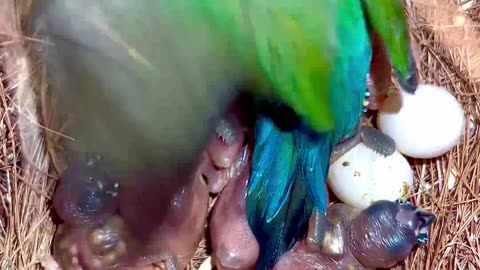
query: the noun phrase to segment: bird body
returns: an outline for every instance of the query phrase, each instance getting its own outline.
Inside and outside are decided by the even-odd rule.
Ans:
[[[310,216],[314,208],[325,214],[327,209],[328,197],[326,187],[326,180],[332,152],[335,146],[355,133],[360,123],[367,88],[366,79],[369,71],[372,52],[369,34],[360,1],[341,1],[337,8],[331,12],[336,12],[336,22],[338,51],[343,52],[333,56],[334,70],[332,74],[328,98],[334,116],[335,128],[331,131],[319,133],[309,129],[308,124],[302,123],[301,116],[292,130],[283,130],[271,119],[277,117],[276,122],[286,119],[285,114],[276,116],[260,116],[256,123],[255,147],[253,155],[253,168],[247,201],[247,208],[250,225],[260,245],[260,253],[258,269],[270,269],[281,255],[292,247],[305,233]]]
[[[326,217],[317,212],[313,213],[309,223],[309,235],[283,256],[273,269],[278,270],[306,269],[310,270],[357,269],[384,269],[392,267],[399,262],[405,260],[416,246],[423,244],[425,239],[429,239],[426,233],[437,217],[405,202],[396,202],[381,200],[374,203],[362,211],[347,205],[339,203],[334,204],[329,207],[329,211]],[[317,238],[318,228],[322,229],[321,240],[329,240],[315,243],[309,241],[312,237]]]

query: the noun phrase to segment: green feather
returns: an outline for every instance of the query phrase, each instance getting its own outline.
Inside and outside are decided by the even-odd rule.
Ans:
[[[257,87],[255,91],[261,90],[257,94],[281,101],[289,105],[316,131],[320,132],[334,129],[335,123],[329,96],[330,79],[333,73],[333,57],[336,53],[336,25],[328,23],[334,20],[336,1],[324,1],[312,0],[298,1],[284,0],[276,1],[274,5],[264,0],[232,1],[207,0],[202,4],[210,17],[212,23],[237,50],[238,55],[249,72],[250,78],[258,85],[269,87]]]
[[[333,71],[333,56],[336,51],[335,25],[328,24],[332,19],[328,10],[332,10],[336,6],[327,6],[330,1],[308,1],[302,3],[289,1],[277,1],[277,5],[259,4],[261,8],[252,9],[252,18],[258,58],[265,74],[281,99],[290,106],[316,131],[326,131],[334,128],[334,117],[331,105],[329,88]]]
[[[363,4],[367,14],[369,22],[382,38],[390,55],[390,57],[392,64],[402,78],[408,78],[411,74],[412,65],[414,64],[411,55],[408,31],[408,27],[403,6],[398,0],[363,0]]]

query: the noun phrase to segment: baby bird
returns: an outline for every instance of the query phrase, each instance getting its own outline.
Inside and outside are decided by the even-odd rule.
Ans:
[[[193,256],[205,232],[205,225],[207,221],[209,192],[218,193],[233,179],[242,179],[244,184],[234,180],[226,193],[235,193],[232,188],[239,186],[245,190],[250,170],[247,164],[250,154],[245,144],[244,132],[237,116],[231,113],[217,124],[217,131],[208,144],[197,169],[192,174],[193,180],[178,190],[171,201],[157,207],[163,214],[165,218],[157,228],[151,229],[154,233],[149,235],[148,245],[140,236],[145,224],[158,224],[144,219],[150,219],[129,206],[142,198],[142,194],[149,194],[158,189],[158,196],[170,191],[167,184],[162,188],[162,182],[155,181],[154,172],[146,170],[132,173],[119,172],[112,164],[95,154],[74,154],[69,161],[68,167],[54,196],[54,208],[64,222],[59,228],[54,241],[54,259],[65,270],[130,269],[144,270],[151,269],[177,270],[185,268]],[[120,177],[137,177],[141,181],[120,181]],[[238,202],[243,202],[241,193]],[[249,229],[244,214],[245,226]]]
[[[407,202],[400,201],[394,202],[381,200],[374,203],[363,212],[344,204],[335,204],[329,208],[327,218],[318,213],[314,213],[310,219],[309,230],[306,237],[295,245],[293,249],[286,253],[272,269],[276,270],[318,270],[327,269],[331,270],[356,269],[388,268],[407,258],[417,244],[422,244],[428,241],[428,231],[430,226],[436,219],[434,215],[423,211]]]

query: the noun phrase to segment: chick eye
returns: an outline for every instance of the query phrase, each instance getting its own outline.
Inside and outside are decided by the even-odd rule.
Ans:
[[[89,215],[94,215],[100,212],[102,212],[103,208],[103,200],[104,194],[101,194],[104,192],[92,191],[91,191],[82,198],[83,199],[78,202],[78,205],[83,212]]]
[[[419,220],[417,214],[413,211],[408,210],[400,209],[397,214],[396,217],[397,222],[399,222],[402,226],[407,228],[410,229],[415,230],[418,228],[419,224]]]

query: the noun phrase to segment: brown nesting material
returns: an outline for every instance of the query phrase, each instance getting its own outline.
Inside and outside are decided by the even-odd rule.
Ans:
[[[407,269],[480,269],[480,263],[480,222],[480,180],[479,175],[480,135],[478,126],[480,118],[480,1],[463,1],[435,0],[416,0],[407,2],[412,35],[419,49],[419,66],[421,82],[446,87],[461,102],[467,114],[467,124],[464,139],[460,145],[440,158],[423,161],[412,160],[416,175],[417,187],[412,199],[415,203],[425,207],[440,217],[431,229],[429,244],[415,252],[406,263]]]
[[[50,218],[50,208],[49,200],[56,181],[49,173],[52,166],[51,157],[48,150],[52,144],[47,142],[46,136],[50,113],[46,99],[46,86],[40,66],[29,54],[29,44],[34,41],[24,38],[21,31],[22,23],[28,22],[29,1],[0,1],[0,140],[1,144],[0,159],[0,269],[40,269],[38,262],[44,255],[49,253],[49,247],[55,228]]]
[[[432,228],[428,245],[420,248],[399,269],[480,269],[480,157],[480,130],[478,126],[480,119],[480,1],[466,1],[432,0],[406,0],[413,39],[417,47],[417,58],[421,82],[447,87],[463,105],[467,114],[467,126],[462,144],[440,158],[429,160],[410,160],[415,172],[416,186],[412,201],[439,216]],[[55,154],[59,148],[61,129],[53,125],[54,113],[49,105],[52,100],[48,93],[41,60],[33,56],[29,49],[35,41],[22,36],[22,27],[28,27],[30,0],[2,0],[0,4],[0,142],[0,269],[41,269],[40,261],[51,252],[49,248],[55,229],[50,211],[50,199],[57,180],[57,158]],[[195,269],[208,257],[204,240],[189,268]]]

